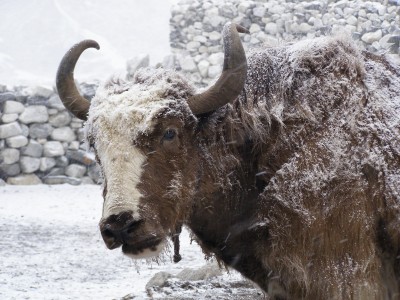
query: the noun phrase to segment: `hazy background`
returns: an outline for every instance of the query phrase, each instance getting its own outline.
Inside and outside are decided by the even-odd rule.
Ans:
[[[169,21],[171,5],[178,0],[120,0],[116,1],[108,0],[0,0],[0,83],[8,85],[33,84],[52,86],[58,64],[66,51],[75,43],[84,39],[95,39],[100,45],[102,51],[89,50],[83,54],[76,69],[76,73],[79,80],[103,79],[120,70],[125,70],[126,60],[143,53],[150,55],[150,64],[155,64],[170,52],[169,41]]]

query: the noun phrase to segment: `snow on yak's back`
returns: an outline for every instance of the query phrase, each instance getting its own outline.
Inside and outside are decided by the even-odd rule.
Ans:
[[[255,282],[274,299],[400,299],[400,68],[382,56],[360,51],[346,38],[325,37],[273,48],[260,49],[249,54],[247,61],[238,33],[247,31],[235,24],[227,24],[223,31],[225,58],[222,74],[213,86],[200,93],[178,72],[159,69],[139,70],[131,81],[118,80],[110,81],[100,88],[91,103],[79,94],[74,84],[73,71],[80,54],[89,47],[100,48],[96,42],[87,40],[75,45],[64,57],[57,73],[57,87],[63,103],[76,117],[86,120],[87,143],[93,148],[104,177],[104,205],[100,228],[105,243],[110,250],[121,246],[124,253],[135,258],[155,256],[159,254],[169,236],[173,236],[180,223],[188,226],[198,239],[203,250]]]

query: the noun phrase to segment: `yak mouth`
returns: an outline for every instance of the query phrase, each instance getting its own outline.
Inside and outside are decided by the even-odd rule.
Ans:
[[[123,254],[135,259],[146,258],[157,256],[162,250],[164,248],[165,240],[164,238],[154,236],[142,238],[138,241],[127,243],[122,244],[122,250]]]

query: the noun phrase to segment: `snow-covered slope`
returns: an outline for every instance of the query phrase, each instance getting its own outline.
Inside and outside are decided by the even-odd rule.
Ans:
[[[67,0],[1,0],[0,5],[0,83],[9,85],[30,84],[53,85],[56,71],[59,61],[68,48],[78,41],[85,39],[94,39],[98,41],[101,47],[101,51],[91,50],[83,54],[76,71],[78,80],[104,79],[116,72],[124,71],[127,59],[143,53],[150,54],[151,64],[155,64],[169,53],[169,19],[171,6],[176,0]]]

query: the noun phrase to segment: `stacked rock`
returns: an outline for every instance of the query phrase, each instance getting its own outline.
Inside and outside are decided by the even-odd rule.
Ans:
[[[388,0],[377,2],[357,0],[352,1],[348,0],[333,1],[329,0],[309,1],[289,0],[182,0],[172,8],[170,41],[173,54],[166,57],[158,66],[175,69],[186,73],[187,77],[200,86],[206,86],[220,74],[223,63],[221,32],[224,24],[231,21],[240,24],[249,29],[250,34],[242,35],[245,48],[279,45],[285,42],[331,34],[342,34],[346,32],[363,48],[376,53],[383,53],[400,64],[400,2]],[[101,181],[100,173],[92,153],[87,152],[83,140],[82,121],[72,116],[65,109],[58,96],[54,91],[41,87],[27,89],[22,87],[9,90],[0,85],[0,183],[21,184],[97,183]],[[149,56],[141,56],[128,61],[127,66],[128,79],[132,77],[137,68],[149,66]],[[81,92],[88,100],[93,96],[98,84],[80,84]]]
[[[176,68],[187,73],[189,78],[201,85],[207,85],[213,79],[220,74],[222,59],[221,33],[223,25],[230,21],[240,24],[249,29],[250,34],[243,35],[243,39],[245,48],[260,47],[264,45],[271,46],[306,38],[311,38],[329,34],[341,34],[346,33],[350,36],[363,48],[376,53],[385,53],[400,64],[400,8],[399,3],[392,1],[374,1],[349,0],[333,1],[324,0],[314,1],[284,0],[229,0],[225,1],[217,0],[182,0],[172,8],[170,41],[172,49],[176,57]]]
[[[51,90],[41,87],[29,88],[17,88],[11,91],[2,86],[0,90],[0,179],[10,184],[36,184],[40,183],[53,184],[67,183],[71,184],[90,183],[96,183],[100,181],[99,171],[92,154],[87,152],[83,140],[82,121],[72,116],[64,107],[57,94]],[[89,98],[94,95],[95,85],[82,85],[83,94]]]

